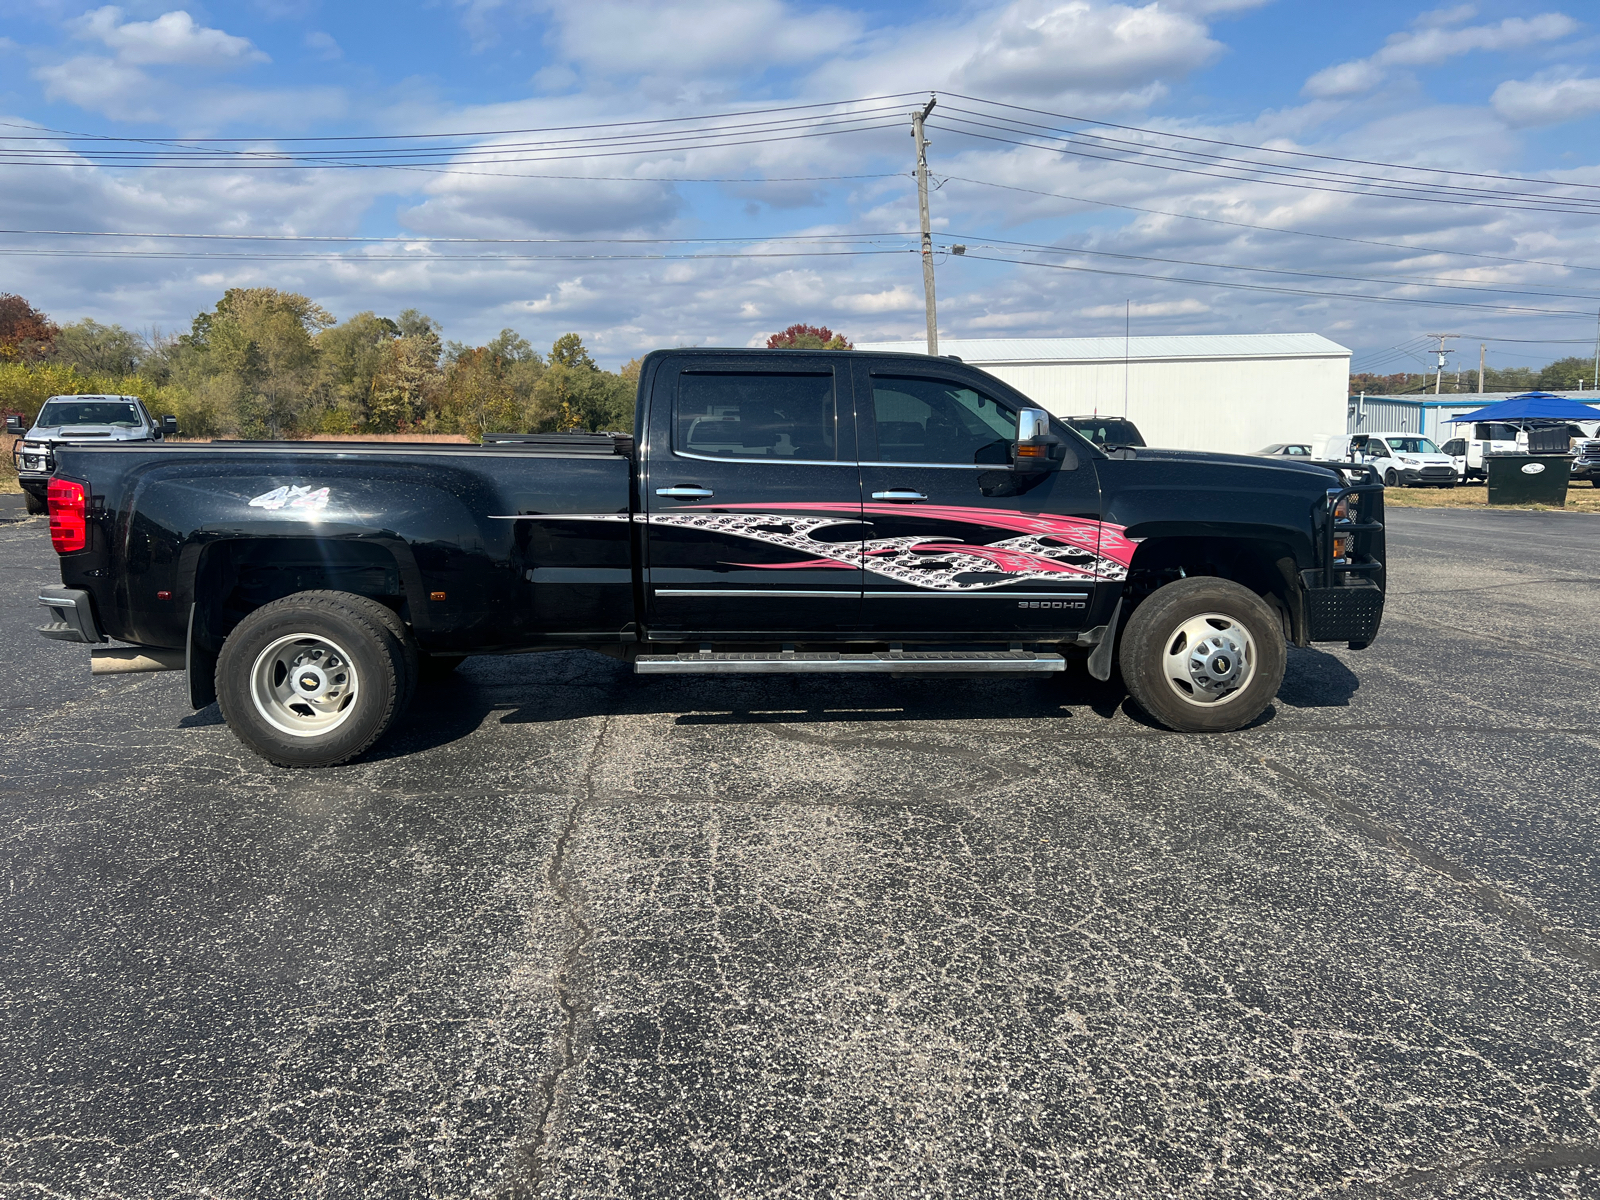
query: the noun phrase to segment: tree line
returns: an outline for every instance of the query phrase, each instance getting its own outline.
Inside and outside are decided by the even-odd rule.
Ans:
[[[1533,391],[1562,392],[1596,388],[1594,359],[1590,357],[1566,357],[1538,369],[1526,367],[1497,368],[1485,367],[1482,391],[1492,393],[1519,393]],[[1412,373],[1385,374],[1353,373],[1350,377],[1350,394],[1391,395],[1433,393],[1437,378],[1435,373]],[[1472,369],[1444,373],[1441,390],[1443,394],[1479,393],[1478,371]]]
[[[306,296],[270,288],[233,288],[180,335],[144,334],[87,319],[61,326],[17,295],[0,295],[0,410],[32,418],[51,394],[137,394],[154,413],[175,413],[184,436],[265,438],[374,433],[462,433],[477,440],[486,432],[631,430],[639,366],[637,358],[615,373],[598,367],[577,333],[564,334],[543,355],[511,328],[481,346],[442,341],[440,324],[414,308],[390,318],[367,310],[340,322]]]

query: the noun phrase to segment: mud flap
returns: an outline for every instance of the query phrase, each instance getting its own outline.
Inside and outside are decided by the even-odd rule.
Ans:
[[[196,625],[197,605],[191,604],[189,616],[185,662],[189,700],[191,707],[197,711],[216,701],[215,676],[217,655],[196,643]]]
[[[1090,675],[1096,680],[1105,681],[1109,680],[1112,670],[1120,624],[1120,615],[1123,599],[1120,595],[1107,622],[1105,634],[1088,659],[1087,667]]]

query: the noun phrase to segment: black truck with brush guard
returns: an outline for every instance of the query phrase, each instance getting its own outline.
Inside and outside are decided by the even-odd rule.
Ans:
[[[1384,602],[1383,488],[1365,467],[1133,447],[1103,451],[996,378],[956,361],[906,353],[684,349],[649,354],[641,369],[634,434],[489,435],[482,445],[259,443],[58,445],[49,490],[50,526],[63,581],[39,597],[53,617],[43,636],[89,643],[95,671],[184,669],[193,707],[216,703],[238,738],[276,765],[307,767],[341,764],[382,738],[420,681],[470,656],[587,648],[628,661],[639,674],[855,673],[959,676],[1058,673],[1076,656],[1101,680],[1119,666],[1130,696],[1151,718],[1177,731],[1229,731],[1255,720],[1275,697],[1289,644],[1336,640],[1362,647],[1376,635]]]

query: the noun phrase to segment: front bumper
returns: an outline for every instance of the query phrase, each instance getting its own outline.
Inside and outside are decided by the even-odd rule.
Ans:
[[[39,603],[51,612],[52,623],[38,627],[39,634],[48,639],[81,643],[96,644],[108,640],[101,632],[95,619],[91,597],[86,590],[57,586],[46,586],[39,594]]]
[[[1458,478],[1457,473],[1453,467],[1430,466],[1419,468],[1405,468],[1397,472],[1402,483],[1409,486],[1428,485],[1440,486],[1454,484]]]

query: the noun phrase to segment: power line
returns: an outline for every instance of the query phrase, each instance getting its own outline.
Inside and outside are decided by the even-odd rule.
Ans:
[[[35,129],[74,140],[144,142],[167,145],[249,144],[263,142],[281,143],[383,141],[501,136],[705,121],[729,117],[830,108],[923,95],[923,92],[901,92],[842,100],[778,106],[690,116],[557,126],[415,134],[326,135],[287,138],[273,137],[136,139],[63,130],[37,124],[0,121],[2,127]]]
[[[1483,259],[1514,264],[1549,266],[1574,270],[1600,272],[1600,266],[1594,266],[1487,254],[1454,249],[1450,250],[1271,226],[1150,208],[952,175],[946,175],[944,180],[1071,201],[1085,204],[1273,233],[1406,250],[1415,253],[1439,254]]]
[[[1425,286],[1489,294],[1524,295],[1552,298],[1591,299],[1600,301],[1600,296],[1568,291],[1552,292],[1496,287],[1481,287],[1452,282],[1438,282],[1438,277],[1419,276],[1411,278],[1373,277],[1327,272],[1313,272],[1279,268],[1259,267],[1106,251],[982,238],[951,233],[944,235],[953,239],[965,239],[967,244],[1001,248],[1018,248],[1041,252],[1087,255],[1127,260],[1312,278],[1333,279],[1402,286]]]
[[[1164,131],[1115,123],[1069,114],[1064,114],[956,93],[947,92],[959,99],[1092,125],[1154,136],[1268,153],[1423,173],[1443,174],[1600,191],[1600,185],[1546,179],[1464,171],[1335,156],[1206,138],[1173,131]]]
[[[1249,283],[1196,279],[1179,276],[1123,271],[1076,265],[1050,263],[989,255],[972,254],[970,250],[962,257],[969,260],[1000,262],[1073,272],[1148,279],[1160,282],[1177,283],[1277,294],[1434,307],[1461,308],[1521,315],[1592,318],[1593,314],[1578,310],[1562,310],[1480,304],[1461,301],[1434,301],[1408,297],[1397,297],[1307,289],[1296,289]]]
[[[956,127],[957,118],[944,118],[939,125],[942,130],[961,136],[1059,154],[1064,154],[1175,173],[1240,182],[1257,183],[1344,195],[1358,195],[1373,198],[1409,200],[1511,210],[1585,216],[1600,216],[1600,207],[1561,208],[1524,203],[1498,203],[1454,197],[1433,196],[1417,191],[1404,191],[1396,195],[1385,191],[1365,191],[1352,187],[1332,186],[1297,177],[1285,178],[1264,177],[1195,169],[1192,161],[1172,155],[1148,154],[1143,156],[1171,161],[1144,162],[1125,155],[1094,154],[1086,150],[1040,144],[1036,141],[1023,141]],[[988,128],[1030,136],[1027,132],[1000,126],[961,121],[962,124],[980,124],[980,128]],[[1591,202],[1558,198],[1562,203],[1587,204]],[[1188,167],[1171,165],[1179,162],[1190,162]]]
[[[1315,180],[1324,183],[1364,185],[1408,196],[1420,195],[1428,198],[1489,197],[1500,199],[1531,199],[1586,205],[1600,204],[1600,198],[1574,197],[1395,179],[1286,164],[1264,163],[1251,159],[1134,142],[1076,130],[1059,130],[1029,122],[1009,121],[986,113],[948,106],[944,111],[990,119],[986,121],[965,121],[961,123],[1078,144],[1074,139],[1085,139],[1094,149],[1108,149],[1115,153],[1131,152],[1138,156],[1261,173],[1270,178]]]

